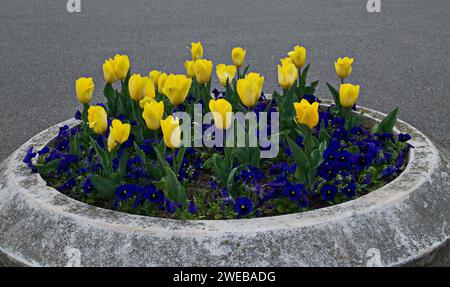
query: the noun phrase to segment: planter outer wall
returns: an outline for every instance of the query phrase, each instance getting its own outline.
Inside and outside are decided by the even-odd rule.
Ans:
[[[28,148],[34,146],[38,150],[55,137],[62,124],[77,125],[76,121],[70,120],[46,130],[29,140],[0,165],[0,265],[7,266],[274,266],[382,266],[427,265],[440,253],[448,252],[450,211],[450,182],[448,156],[437,149],[428,138],[415,128],[401,121],[396,124],[396,131],[411,134],[411,144],[415,147],[410,154],[410,161],[405,171],[391,183],[358,199],[334,206],[301,213],[243,220],[191,221],[181,221],[132,215],[99,208],[74,200],[47,186],[39,174],[32,174],[22,160]],[[365,108],[365,117],[378,121],[386,115]]]

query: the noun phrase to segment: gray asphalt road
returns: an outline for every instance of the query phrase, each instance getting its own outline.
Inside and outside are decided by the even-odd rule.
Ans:
[[[356,59],[352,81],[363,86],[359,101],[362,105],[386,112],[396,105],[401,107],[400,117],[421,129],[438,143],[446,145],[450,144],[450,97],[450,0],[408,1],[395,1],[381,0],[381,13],[367,13],[365,0],[303,1],[244,0],[222,1],[190,1],[81,0],[82,13],[70,13],[66,12],[66,1],[47,0],[33,1],[13,0],[0,0],[0,131],[0,160],[4,158],[31,136],[48,127],[72,116],[78,107],[74,90],[75,79],[83,75],[92,75],[97,83],[95,101],[99,101],[103,83],[101,65],[104,59],[118,52],[127,53],[131,58],[134,71],[144,73],[156,68],[171,72],[184,72],[183,61],[189,57],[188,47],[191,41],[201,40],[205,47],[205,56],[217,62],[230,62],[230,49],[240,44],[248,50],[247,61],[252,64],[252,69],[261,73],[266,77],[265,91],[270,92],[277,86],[276,67],[279,58],[297,42],[308,48],[308,58],[311,63],[311,78],[321,80],[318,97],[330,97],[324,85],[326,81],[337,82],[333,67],[334,60],[339,56],[350,55]]]

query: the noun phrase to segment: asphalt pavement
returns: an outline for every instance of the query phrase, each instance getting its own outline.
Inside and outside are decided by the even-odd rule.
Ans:
[[[69,13],[66,9],[66,1],[45,1],[1,0],[0,5],[0,160],[4,159],[31,136],[48,127],[71,117],[79,107],[75,95],[74,83],[79,76],[92,76],[97,84],[94,101],[100,101],[103,87],[102,66],[104,59],[118,53],[130,55],[133,71],[145,74],[153,68],[176,73],[184,72],[184,60],[190,57],[188,48],[193,40],[204,43],[205,56],[217,63],[230,63],[230,50],[238,45],[247,49],[247,62],[251,64],[251,70],[259,72],[266,77],[264,92],[271,92],[277,88],[277,64],[280,58],[297,43],[307,47],[311,79],[321,80],[317,97],[330,98],[324,82],[338,83],[332,66],[338,55],[355,57],[354,71],[349,81],[362,85],[359,104],[388,113],[393,106],[400,106],[400,118],[421,129],[436,142],[444,146],[450,145],[450,82],[450,0],[414,1],[393,1],[381,0],[381,13],[368,13],[365,0],[303,1],[243,0],[221,1],[173,1],[103,0],[93,1],[81,0],[81,13]]]

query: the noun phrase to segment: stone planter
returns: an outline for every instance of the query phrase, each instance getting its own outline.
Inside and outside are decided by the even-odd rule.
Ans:
[[[301,213],[255,219],[206,221],[181,221],[132,215],[94,207],[74,200],[47,186],[39,174],[32,174],[22,161],[24,155],[30,146],[40,148],[56,136],[59,127],[63,124],[75,125],[76,121],[71,120],[46,130],[32,138],[0,165],[0,265],[53,266],[273,266],[380,266],[425,265],[441,250],[448,250],[450,211],[450,182],[448,157],[437,149],[428,138],[415,128],[401,121],[396,126],[397,132],[409,133],[412,137],[411,144],[415,147],[410,154],[409,164],[404,172],[389,184],[358,199],[334,206]],[[375,111],[365,109],[366,119],[379,121],[384,115]]]

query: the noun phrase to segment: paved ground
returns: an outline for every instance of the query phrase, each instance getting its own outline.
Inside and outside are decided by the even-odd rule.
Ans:
[[[224,1],[156,0],[152,1],[124,0],[81,0],[82,13],[70,13],[66,11],[65,1],[49,1],[0,0],[0,161],[8,155],[31,136],[48,127],[72,116],[78,107],[74,91],[75,79],[83,75],[92,75],[97,83],[96,100],[100,100],[102,85],[101,63],[118,52],[127,53],[131,58],[134,71],[145,73],[154,68],[172,72],[184,72],[183,62],[190,56],[186,48],[191,42],[200,40],[204,43],[205,55],[216,63],[230,61],[230,49],[239,44],[248,50],[247,61],[252,64],[252,69],[261,73],[266,77],[265,91],[270,92],[277,86],[276,67],[279,58],[295,44],[300,43],[308,49],[312,78],[322,80],[317,96],[330,97],[324,86],[325,81],[337,82],[332,64],[338,56],[350,55],[356,59],[352,81],[362,86],[361,104],[387,113],[395,104],[401,107],[400,117],[421,129],[436,142],[448,147],[450,143],[450,0],[408,1],[393,1],[381,0],[381,13],[367,13],[365,0],[306,1],[302,0],[278,1],[269,0],[249,1],[238,0]]]

